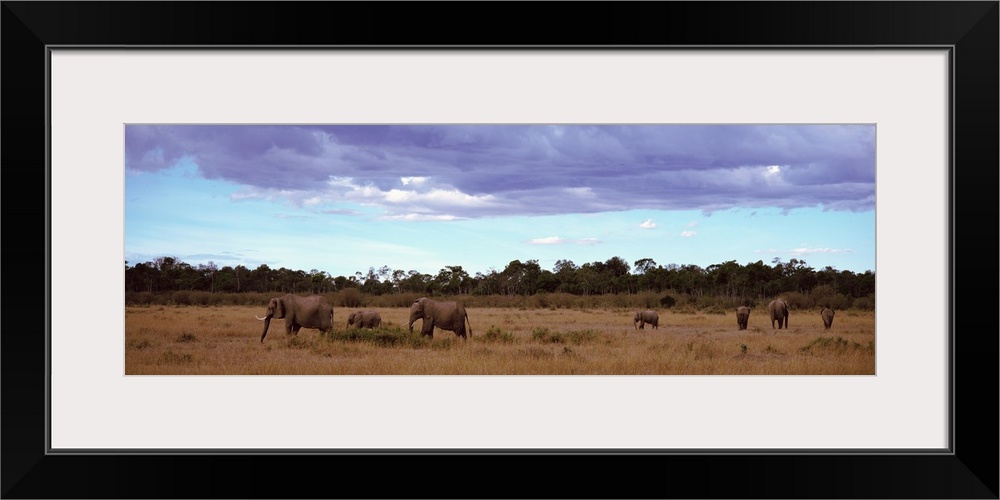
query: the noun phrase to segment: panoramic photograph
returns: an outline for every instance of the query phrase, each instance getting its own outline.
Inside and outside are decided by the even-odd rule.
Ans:
[[[876,129],[874,124],[422,124],[378,125],[263,124],[125,124],[124,129],[124,374],[138,375],[875,375]]]

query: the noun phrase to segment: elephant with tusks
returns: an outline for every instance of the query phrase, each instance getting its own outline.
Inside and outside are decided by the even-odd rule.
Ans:
[[[333,307],[324,297],[317,295],[301,296],[293,294],[287,294],[281,297],[275,297],[270,300],[264,317],[255,317],[260,321],[264,321],[264,327],[260,342],[262,343],[267,333],[272,318],[285,320],[285,326],[286,334],[296,335],[301,328],[309,328],[318,329],[323,335],[333,330]]]
[[[352,312],[348,317],[347,324],[349,327],[356,324],[358,328],[376,328],[380,326],[381,320],[380,314],[373,310],[359,310],[361,311]]]
[[[421,335],[433,338],[433,331],[435,327],[444,330],[452,331],[458,336],[466,340],[472,333],[471,323],[468,319],[467,312],[462,304],[454,301],[438,301],[425,297],[420,297],[411,306],[409,316],[409,331],[413,332],[413,323],[418,319],[422,319]],[[468,329],[465,328],[468,321]]]
[[[633,322],[636,329],[643,329],[645,324],[650,324],[653,329],[658,329],[658,315],[654,310],[637,311],[633,317]]]

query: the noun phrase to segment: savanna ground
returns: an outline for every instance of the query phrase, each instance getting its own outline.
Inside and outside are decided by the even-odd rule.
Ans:
[[[875,320],[873,311],[838,311],[832,328],[825,331],[818,310],[791,311],[788,330],[773,330],[765,311],[756,310],[750,315],[748,330],[737,330],[735,311],[726,314],[678,313],[659,309],[660,327],[636,330],[631,321],[634,309],[564,309],[468,308],[473,334],[466,342],[451,332],[436,329],[432,340],[419,335],[419,319],[412,334],[407,331],[408,308],[375,308],[382,316],[381,329],[369,330],[347,329],[346,318],[351,309],[334,308],[334,332],[322,336],[318,330],[303,328],[297,336],[285,334],[284,320],[274,319],[263,345],[260,341],[263,325],[253,317],[262,314],[262,307],[236,306],[152,306],[127,306],[125,310],[125,374],[130,375],[285,375],[742,375],[873,375],[875,371]]]

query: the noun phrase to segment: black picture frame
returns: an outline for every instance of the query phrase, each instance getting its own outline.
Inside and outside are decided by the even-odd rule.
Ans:
[[[998,498],[997,317],[983,314],[973,301],[996,299],[998,192],[998,26],[999,2],[682,2],[552,3],[548,10],[538,3],[239,2],[2,2],[2,6],[3,144],[0,154],[5,178],[7,240],[2,256],[20,272],[8,275],[8,290],[29,304],[4,309],[2,344],[2,494],[4,498],[303,498],[308,497],[355,498],[674,498]],[[278,454],[56,455],[46,454],[47,310],[50,240],[48,215],[47,48],[52,45],[90,47],[113,46],[416,46],[638,47],[676,46],[817,47],[951,46],[952,75],[951,262],[953,454],[698,454],[682,455],[580,454],[371,454],[352,456]],[[381,480],[368,479],[370,471],[384,471]]]

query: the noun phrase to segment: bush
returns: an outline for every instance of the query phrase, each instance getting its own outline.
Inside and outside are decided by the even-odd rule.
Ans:
[[[347,288],[337,293],[338,297],[334,303],[344,307],[350,308],[359,307],[362,305],[362,293],[357,288]]]
[[[548,328],[540,327],[532,330],[532,336],[533,340],[544,343],[553,343],[564,344],[568,342],[578,345],[587,342],[595,340],[598,336],[597,332],[593,330],[577,330],[566,332],[551,332]]]
[[[859,351],[868,354],[874,354],[874,342],[870,341],[864,345],[857,342],[849,341],[839,336],[835,338],[829,337],[818,337],[799,349],[800,352],[807,353],[833,352],[842,353],[848,351]]]
[[[867,311],[871,311],[875,309],[875,301],[874,296],[868,296],[864,297],[856,298],[853,302],[852,307],[856,309]]]
[[[809,296],[813,304],[817,307],[832,307],[832,302],[836,292],[832,286],[828,285],[820,285],[815,287],[810,291]]]
[[[388,347],[405,344],[407,340],[405,334],[397,331],[390,331],[379,329],[351,329],[342,334],[343,340],[366,342],[382,347]]]
[[[515,343],[515,336],[510,332],[505,331],[493,325],[486,332],[482,337],[486,342],[511,343]]]
[[[224,295],[220,294],[211,294],[210,292],[202,291],[191,291],[189,298],[190,304],[205,306],[212,304],[216,304],[222,301]]]
[[[714,305],[706,308],[701,311],[706,314],[713,314],[722,315],[729,314],[730,310]]]
[[[663,307],[668,309],[676,305],[677,301],[673,296],[669,295],[665,295],[659,299],[659,304]]]
[[[179,305],[191,305],[191,292],[187,290],[179,290],[171,293],[171,300],[174,304]]]
[[[154,303],[155,298],[154,294],[147,292],[125,292],[125,305],[149,305]]]
[[[841,310],[846,309],[851,305],[851,300],[846,296],[842,294],[838,293],[831,298],[829,305],[832,309],[837,310]]]
[[[792,310],[799,309],[811,309],[813,306],[813,301],[807,296],[798,292],[789,292],[783,295],[783,297]]]

